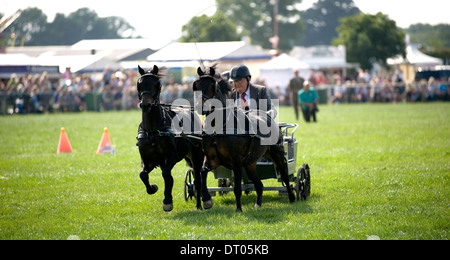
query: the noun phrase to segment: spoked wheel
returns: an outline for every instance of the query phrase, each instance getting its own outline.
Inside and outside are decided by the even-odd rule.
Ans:
[[[218,187],[221,188],[225,188],[232,187],[233,185],[233,180],[229,178],[219,178],[218,181]],[[228,191],[219,191],[219,195],[221,195],[221,196],[228,193]]]
[[[184,195],[185,201],[188,201],[190,197],[191,200],[196,194],[194,182],[194,170],[191,168],[186,171],[184,182]]]
[[[304,163],[300,169],[298,171],[295,189],[296,191],[297,200],[306,200],[310,195],[311,190],[310,179],[310,169],[308,164]]]

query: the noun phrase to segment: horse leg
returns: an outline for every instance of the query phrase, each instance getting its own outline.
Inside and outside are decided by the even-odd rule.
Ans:
[[[173,210],[173,201],[172,192],[174,180],[171,174],[171,171],[174,166],[174,163],[170,163],[160,169],[162,169],[162,175],[164,180],[165,186],[164,192],[163,209],[164,211],[169,212]]]
[[[201,201],[202,195],[202,189],[203,191],[202,184],[202,172],[201,174],[202,168],[202,163],[203,159],[201,154],[194,153],[191,162],[194,172],[194,184],[196,191],[196,209],[201,211],[202,207]],[[205,208],[208,209],[212,207],[212,206],[206,205],[205,204]]]
[[[280,147],[274,147],[277,145],[272,145],[269,149],[270,156],[272,160],[276,165],[278,170],[280,171],[281,178],[285,185],[287,189],[289,200],[291,203],[295,202],[295,197],[294,193],[291,188],[289,181],[289,177],[286,158],[285,159],[284,152],[284,148],[282,151]]]
[[[210,194],[209,194],[207,186],[207,177],[209,170],[207,166],[206,159],[205,162],[200,172],[201,176],[201,190],[202,196],[203,206],[205,209],[209,209],[213,207],[213,203],[214,204]]]
[[[245,166],[245,168],[247,175],[255,186],[255,190],[257,194],[256,202],[255,204],[255,208],[260,208],[262,204],[262,203],[263,184],[257,174],[256,167],[256,163],[253,164]]]
[[[141,163],[142,167],[142,169],[139,176],[140,176],[140,178],[146,187],[146,189],[147,193],[151,195],[157,192],[158,191],[158,187],[156,184],[152,184],[152,186],[149,182],[149,172],[151,172],[154,168],[154,166],[147,164],[142,161]]]
[[[234,187],[234,192],[236,200],[236,211],[238,212],[242,212],[241,198],[242,194],[242,167],[240,164],[234,167],[233,168],[234,176],[235,180]]]

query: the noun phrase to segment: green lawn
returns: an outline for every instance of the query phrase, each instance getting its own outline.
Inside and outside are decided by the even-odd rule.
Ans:
[[[307,161],[311,168],[311,197],[306,201],[289,204],[287,197],[281,197],[275,192],[264,192],[262,209],[253,209],[255,193],[243,197],[243,213],[236,213],[234,193],[214,197],[215,206],[212,210],[194,211],[195,201],[185,202],[183,196],[183,179],[187,167],[183,161],[174,168],[174,211],[167,213],[162,211],[162,204],[164,183],[159,169],[151,173],[150,180],[160,186],[160,191],[152,196],[146,194],[144,186],[139,179],[140,161],[135,139],[141,111],[125,112],[11,116],[0,116],[0,239],[66,239],[71,235],[86,239],[363,239],[374,234],[382,239],[449,239],[450,217],[450,103],[423,103],[419,104],[374,104],[321,106],[317,123],[307,124],[301,122],[296,137],[299,142],[298,166]],[[96,151],[105,126],[109,129],[111,139],[117,150],[117,155],[96,155]],[[56,154],[61,126],[65,128],[73,149],[71,154]],[[295,122],[292,108],[282,107],[280,111],[280,121]],[[274,180],[264,181],[265,186],[281,185]],[[211,186],[218,186],[211,173],[208,181]]]

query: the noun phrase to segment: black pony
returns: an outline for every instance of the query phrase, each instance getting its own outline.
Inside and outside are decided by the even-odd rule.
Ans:
[[[204,133],[202,137],[203,148],[206,158],[201,172],[202,178],[202,190],[206,188],[206,184],[207,174],[209,170],[213,170],[222,165],[227,168],[233,170],[235,180],[234,190],[236,201],[237,211],[242,211],[241,204],[242,189],[241,185],[242,179],[242,169],[244,168],[247,175],[254,185],[257,195],[255,207],[260,207],[262,203],[263,184],[257,174],[256,166],[259,159],[263,156],[270,159],[276,164],[277,168],[280,172],[281,177],[287,188],[290,202],[294,202],[295,198],[294,194],[289,184],[289,180],[286,159],[284,155],[284,149],[280,152],[280,148],[277,144],[271,145],[263,145],[261,139],[253,130],[252,134],[248,130],[232,133],[219,134],[213,133],[210,134]],[[223,122],[209,122],[216,128],[226,125],[229,120],[235,120],[239,117],[238,113],[245,113],[245,111],[238,109],[224,109],[227,103],[226,99],[230,97],[231,91],[231,87],[227,84],[220,86],[215,79],[215,71],[213,67],[209,68],[209,73],[205,73],[199,66],[197,72],[200,78],[193,83],[194,92],[201,91],[201,95],[203,114],[210,114],[212,111],[205,111],[206,100],[218,99],[222,105],[223,115]],[[261,120],[248,113],[246,120]],[[208,126],[208,120],[205,120],[205,130]],[[204,201],[211,197],[204,198],[210,194],[203,196]],[[200,105],[196,103],[196,108]],[[282,137],[280,134],[277,139]]]
[[[195,180],[194,180],[197,191],[197,198],[196,208],[201,210],[201,183],[200,171],[203,163],[204,156],[202,151],[201,142],[174,136],[172,129],[172,119],[178,115],[160,104],[161,85],[159,72],[159,68],[155,65],[151,71],[145,71],[138,65],[138,69],[141,76],[137,82],[137,87],[142,113],[142,121],[139,126],[138,135],[137,136],[142,168],[140,175],[141,179],[145,185],[148,194],[152,194],[156,193],[158,189],[157,185],[149,183],[149,173],[156,167],[161,167],[165,185],[163,207],[163,211],[171,211],[173,207],[172,190],[174,181],[171,172],[174,165],[183,159],[194,169]],[[196,116],[192,118],[199,119]],[[205,208],[209,207],[205,204]]]

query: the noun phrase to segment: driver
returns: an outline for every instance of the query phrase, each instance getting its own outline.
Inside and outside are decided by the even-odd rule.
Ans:
[[[239,65],[232,68],[230,72],[230,77],[232,81],[234,91],[231,96],[236,103],[241,107],[246,110],[253,109],[265,109],[269,115],[273,118],[277,117],[277,112],[273,106],[272,108],[272,102],[267,92],[267,88],[263,86],[255,85],[251,82],[251,75],[249,70],[247,66],[243,65]],[[267,102],[265,107],[260,105],[263,101]]]
[[[251,75],[249,70],[247,66],[243,65],[239,65],[232,68],[230,72],[230,78],[232,81],[234,91],[231,96],[236,103],[241,107],[246,110],[253,109],[262,110],[264,109],[273,120],[278,114],[276,110],[272,105],[272,101],[270,97],[267,92],[267,88],[263,86],[255,85],[251,81]],[[284,157],[284,153],[283,138],[280,133],[277,144],[271,145],[272,148],[280,153],[280,156]],[[262,102],[267,102],[265,107]]]

